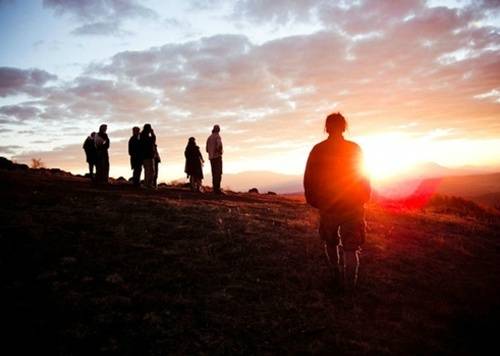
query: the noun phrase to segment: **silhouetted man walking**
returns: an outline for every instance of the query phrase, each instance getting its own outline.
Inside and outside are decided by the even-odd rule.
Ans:
[[[140,178],[142,170],[142,157],[141,152],[140,131],[140,127],[133,127],[132,131],[132,135],[129,140],[128,145],[128,150],[130,158],[131,169],[133,170],[133,185],[139,188],[140,184]]]
[[[311,206],[319,209],[320,215],[320,236],[325,242],[325,251],[333,273],[335,285],[339,287],[345,287],[347,291],[353,291],[356,285],[359,265],[359,250],[365,239],[364,203],[369,200],[371,190],[369,182],[361,173],[362,157],[362,152],[359,146],[355,143],[344,139],[343,134],[348,126],[344,117],[339,113],[333,113],[326,118],[325,129],[328,134],[329,138],[314,146],[309,156],[304,176],[304,185],[306,200]]]
[[[206,150],[208,154],[211,165],[212,176],[213,186],[213,190],[215,194],[223,194],[221,190],[222,167],[222,163],[223,147],[221,138],[219,133],[220,129],[219,125],[214,125],[212,133],[208,138],[206,144]]]

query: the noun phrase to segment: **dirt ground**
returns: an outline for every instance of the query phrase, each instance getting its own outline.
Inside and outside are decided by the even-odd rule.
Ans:
[[[332,292],[322,245],[317,235],[317,213],[300,201],[274,196],[231,193],[221,199],[208,194],[195,194],[181,188],[164,187],[156,191],[136,190],[126,183],[118,183],[102,188],[94,187],[84,178],[53,174],[44,170],[0,171],[0,268],[2,295],[3,348],[15,347],[19,354],[31,352],[67,355],[111,354],[126,355],[209,354],[314,354],[381,355],[480,354],[496,343],[496,331],[500,321],[500,218],[492,213],[465,213],[439,206],[412,210],[370,204],[367,209],[368,235],[362,253],[359,289],[353,301]]]

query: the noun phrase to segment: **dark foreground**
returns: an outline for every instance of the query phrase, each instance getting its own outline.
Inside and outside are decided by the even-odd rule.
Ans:
[[[280,197],[236,194],[217,200],[208,195],[194,195],[181,189],[163,188],[156,192],[135,191],[123,183],[100,189],[92,188],[84,178],[67,177],[34,171],[0,171],[0,263],[2,307],[3,338],[2,347],[6,353],[13,345],[18,355],[30,352],[69,355],[117,354],[122,355],[208,354],[392,354],[480,354],[496,343],[497,330],[500,320],[500,254],[499,217],[488,213],[456,214],[453,209],[387,210],[373,205],[368,208],[368,240],[363,252],[359,293],[353,305],[329,290],[326,265],[321,244],[316,236],[316,214],[302,203]]]

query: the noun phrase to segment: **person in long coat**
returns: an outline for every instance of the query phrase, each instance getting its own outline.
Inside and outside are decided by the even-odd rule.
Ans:
[[[155,165],[154,164],[156,138],[155,134],[150,124],[145,124],[140,134],[141,150],[142,162],[144,169],[144,174],[145,186],[148,188],[154,188]]]
[[[86,139],[83,145],[83,148],[85,152],[86,156],[86,160],[88,164],[89,168],[89,175],[91,180],[93,181],[94,179],[94,168],[96,165],[97,154],[96,150],[95,141],[95,137],[96,133],[92,132]]]
[[[106,132],[107,130],[107,124],[102,124],[99,129],[99,132],[95,135],[96,157],[96,183],[106,184],[108,183],[109,175],[109,157],[108,150],[110,146],[110,141],[108,136]]]
[[[191,191],[200,191],[203,177],[203,171],[202,167],[204,162],[199,146],[196,145],[195,137],[190,137],[187,145],[185,151],[186,164],[185,165],[185,172],[190,180]]]
[[[133,171],[133,185],[139,188],[140,184],[140,179],[142,168],[141,144],[140,137],[140,127],[133,127],[132,131],[132,135],[129,140],[128,144],[128,148],[130,159],[131,168]]]

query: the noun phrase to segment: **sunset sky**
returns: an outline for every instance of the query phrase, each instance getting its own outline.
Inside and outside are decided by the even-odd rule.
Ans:
[[[87,135],[106,122],[111,142],[111,175],[131,176],[126,145],[133,126],[151,123],[158,137],[158,145],[164,164],[160,171],[160,181],[183,177],[184,151],[189,136],[194,136],[202,149],[214,123],[220,124],[225,149],[225,172],[262,170],[301,175],[308,154],[313,145],[324,138],[323,126],[326,114],[340,110],[350,122],[347,137],[360,143],[365,153],[368,169],[374,178],[379,178],[403,170],[419,162],[433,161],[448,167],[473,166],[500,167],[500,1],[409,1],[243,0],[140,1],[126,0],[72,0],[18,1],[0,0],[0,155],[26,163],[32,158],[42,158],[46,165],[82,173],[86,168],[82,144]]]

